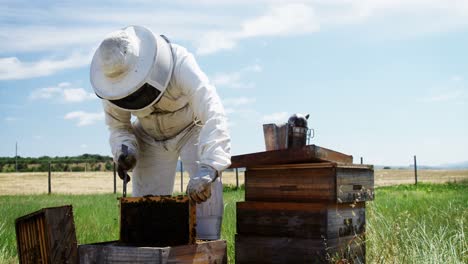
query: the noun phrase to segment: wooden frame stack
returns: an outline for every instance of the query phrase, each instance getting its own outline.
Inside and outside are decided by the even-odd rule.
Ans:
[[[352,157],[340,153],[315,146],[308,146],[302,149],[291,149],[249,154],[250,159],[246,159],[245,155],[233,157],[235,166],[246,167],[245,176],[245,201],[237,204],[236,263],[326,263],[346,259],[351,262],[365,263],[365,201],[374,200],[374,181],[373,166],[352,164]],[[286,164],[294,161],[294,156],[298,153],[299,164]],[[333,155],[326,155],[328,150]],[[257,160],[255,156],[262,156]],[[321,150],[317,152],[310,149]],[[256,165],[256,161],[262,164]],[[320,158],[316,157],[319,152]]]

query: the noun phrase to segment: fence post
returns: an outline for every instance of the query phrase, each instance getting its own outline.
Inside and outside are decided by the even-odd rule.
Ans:
[[[180,166],[181,180],[181,184],[180,189],[181,187],[181,191],[183,194],[183,164],[184,163],[180,162]]]
[[[360,164],[363,164],[363,157],[360,157]]]
[[[239,181],[238,172],[238,168],[235,168],[236,174],[236,189],[240,188],[239,187]]]
[[[417,173],[417,159],[415,154],[414,157],[414,168],[415,180],[415,184],[416,186],[418,182]]]
[[[51,192],[51,162],[49,162],[48,167],[48,193],[50,196]]]
[[[114,161],[113,164],[113,176],[114,190],[113,189],[114,193],[115,195],[116,193],[117,186],[116,181],[116,165]]]

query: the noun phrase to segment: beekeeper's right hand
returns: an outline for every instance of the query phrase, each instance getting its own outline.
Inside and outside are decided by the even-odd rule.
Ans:
[[[127,148],[126,154],[122,149],[119,150],[118,163],[118,168],[127,171],[132,169],[135,167],[137,159],[136,160],[136,155],[135,151],[131,148]]]

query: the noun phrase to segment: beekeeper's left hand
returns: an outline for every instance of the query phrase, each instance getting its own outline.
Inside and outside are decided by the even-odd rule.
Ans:
[[[207,165],[200,165],[200,166],[195,176],[190,179],[187,188],[187,193],[190,199],[195,202],[200,203],[205,201],[211,197],[211,183],[217,178],[218,174],[216,170],[211,167]]]

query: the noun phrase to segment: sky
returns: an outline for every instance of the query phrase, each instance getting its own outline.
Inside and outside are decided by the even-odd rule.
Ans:
[[[108,133],[100,100],[95,96],[89,81],[89,66],[93,53],[107,34],[128,25],[143,25],[185,47],[194,54],[199,65],[216,87],[228,115],[233,155],[256,152],[265,150],[262,124],[286,122],[289,116],[295,113],[310,114],[309,125],[316,132],[310,143],[352,155],[358,163],[361,156],[367,164],[392,165],[407,165],[413,162],[413,155],[417,155],[419,164],[436,165],[468,161],[468,1],[444,0],[337,0],[281,1],[270,0],[126,1],[42,1],[0,0],[0,139],[0,156],[14,156],[17,141],[19,155],[24,157],[77,155],[87,153],[110,155]]]

